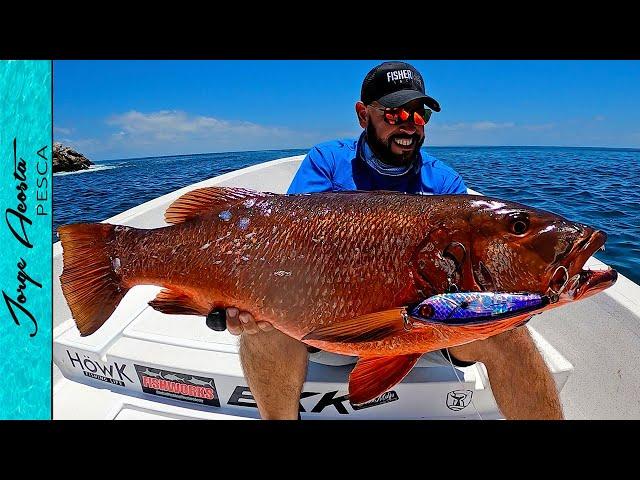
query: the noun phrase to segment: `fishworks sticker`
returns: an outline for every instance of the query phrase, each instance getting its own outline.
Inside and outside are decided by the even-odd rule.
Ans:
[[[470,390],[454,390],[447,394],[446,404],[449,409],[455,411],[459,411],[467,407],[470,403],[472,398],[473,392]]]
[[[220,403],[213,378],[196,376],[189,374],[185,374],[134,364],[135,368],[139,378],[142,388],[145,393],[211,406],[220,407]]]
[[[71,366],[75,369],[81,369],[84,375],[107,383],[118,385],[124,387],[126,381],[133,384],[133,380],[128,376],[126,370],[127,364],[121,364],[114,362],[105,365],[100,361],[91,359],[88,355],[83,355],[82,360],[79,353],[66,350],[67,354],[71,362]]]
[[[359,410],[388,403],[399,400],[398,394],[394,391],[389,391],[384,393],[380,396],[368,402],[362,404],[356,405],[352,405],[354,410]]]

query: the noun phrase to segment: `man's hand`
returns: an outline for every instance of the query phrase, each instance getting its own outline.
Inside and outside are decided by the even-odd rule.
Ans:
[[[226,309],[226,318],[227,328],[230,333],[234,335],[240,335],[244,333],[255,334],[263,331],[267,332],[273,330],[271,323],[264,321],[260,321],[256,322],[252,315],[247,312],[239,312],[238,308],[231,307]]]

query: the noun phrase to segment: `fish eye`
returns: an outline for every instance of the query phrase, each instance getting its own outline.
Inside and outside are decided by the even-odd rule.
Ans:
[[[511,233],[517,235],[521,235],[525,234],[528,230],[529,226],[529,219],[525,216],[519,216],[511,219],[510,228]]]

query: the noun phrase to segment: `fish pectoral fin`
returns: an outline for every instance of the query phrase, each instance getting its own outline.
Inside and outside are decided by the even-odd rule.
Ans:
[[[209,313],[209,309],[205,308],[194,301],[194,299],[185,293],[167,288],[165,288],[154,299],[147,303],[154,309],[163,313],[169,314],[206,315]]]
[[[315,329],[303,337],[302,340],[318,340],[330,342],[355,343],[381,340],[392,334],[401,333],[404,329],[404,322],[402,314],[405,308],[396,308],[369,314]]]
[[[209,213],[216,208],[225,208],[232,204],[242,200],[272,196],[276,194],[270,193],[262,192],[241,188],[217,187],[206,187],[193,190],[183,195],[171,204],[165,213],[165,222],[172,224],[178,224],[194,218],[203,214]]]
[[[398,383],[406,376],[416,363],[422,354],[412,354],[393,356],[384,356],[366,357],[360,358],[350,375],[349,380],[349,400],[351,404],[361,404],[374,399]]]

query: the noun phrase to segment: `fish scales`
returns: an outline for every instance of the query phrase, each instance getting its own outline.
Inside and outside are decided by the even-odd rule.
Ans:
[[[115,249],[125,266],[123,278],[126,285],[134,285],[134,279],[183,290],[197,296],[203,304],[235,304],[250,311],[258,318],[282,323],[284,318],[298,317],[296,324],[283,327],[286,332],[300,337],[313,327],[313,322],[333,320],[348,316],[355,316],[391,307],[397,299],[411,293],[403,284],[408,275],[407,266],[412,251],[406,247],[420,241],[421,232],[416,227],[416,216],[425,213],[419,204],[407,210],[406,198],[401,197],[402,204],[390,209],[387,202],[374,202],[361,209],[362,201],[345,194],[344,202],[332,209],[312,196],[266,198],[257,202],[262,208],[247,213],[241,204],[227,208],[233,219],[243,216],[251,221],[245,231],[235,222],[219,221],[219,211],[187,223],[143,232],[132,230],[117,236]],[[277,303],[276,314],[282,318],[267,318],[274,314],[264,309],[264,305]],[[245,238],[249,232],[259,239],[269,238],[268,247],[263,241],[253,242]],[[373,277],[393,278],[392,284],[372,282]],[[343,300],[335,310],[327,309],[337,295]],[[221,238],[220,242],[202,251],[201,246]],[[272,212],[267,216],[258,213],[266,208]],[[143,249],[131,249],[132,244],[144,245]],[[292,255],[292,251],[304,252],[304,256]],[[291,218],[299,220],[306,216],[308,220],[290,222]],[[273,226],[286,226],[277,230],[273,234]],[[339,256],[347,257],[347,261],[340,261]],[[241,256],[248,257],[247,261],[240,261]],[[298,299],[306,299],[302,305]]]
[[[215,187],[195,196],[174,211],[173,226],[149,230],[104,225],[99,228],[108,239],[110,263],[118,266],[115,278],[125,289],[144,283],[164,286],[200,313],[232,305],[249,312],[258,320],[268,321],[287,334],[300,340],[320,326],[329,327],[366,315],[405,306],[445,291],[450,284],[470,292],[497,286],[516,291],[546,292],[557,265],[544,259],[552,252],[575,275],[589,251],[569,248],[574,245],[604,243],[605,235],[548,213],[491,198],[460,195],[434,196],[405,195],[391,192],[341,192],[305,195],[276,195],[242,191]],[[437,327],[420,331],[397,331],[378,341],[338,342],[310,339],[306,343],[335,352],[364,355],[424,351],[473,340],[479,327]],[[62,285],[73,302],[86,296],[85,288],[74,278],[74,267],[69,267]],[[525,216],[535,234],[517,238],[509,231],[512,215]],[[612,274],[582,275],[588,285],[605,284],[616,280]],[[201,200],[205,205],[192,216],[191,212]],[[68,260],[78,261],[79,254],[69,253]],[[66,240],[64,226],[61,232],[63,247]],[[207,208],[207,194],[214,198]],[[566,258],[570,251],[577,260]]]

